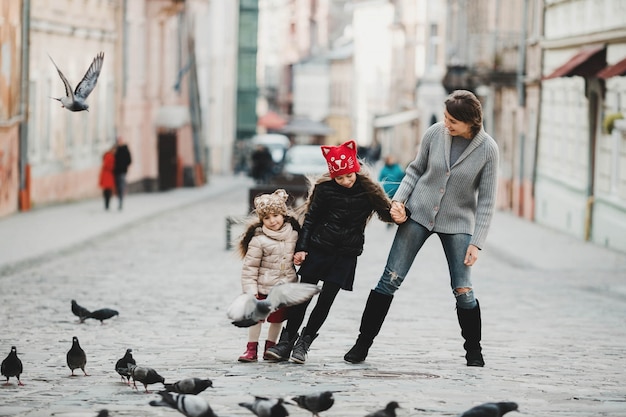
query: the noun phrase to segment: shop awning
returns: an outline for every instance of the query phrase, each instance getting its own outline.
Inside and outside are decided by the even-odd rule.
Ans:
[[[607,67],[600,71],[597,75],[598,78],[607,79],[616,76],[621,76],[626,74],[626,58],[625,58],[613,65]]]
[[[277,130],[282,128],[288,122],[286,120],[276,113],[272,111],[268,111],[267,113],[259,118],[257,122],[258,126],[264,127],[267,129]]]
[[[373,127],[378,128],[390,127],[401,124],[410,122],[419,118],[419,111],[415,109],[384,115],[375,116],[373,122]]]
[[[334,130],[324,123],[301,117],[296,117],[289,121],[279,132],[284,134],[309,135],[318,135],[323,136],[333,134]]]
[[[576,76],[589,77],[596,75],[601,70],[606,67],[606,49],[604,44],[597,45],[591,45],[583,48],[565,63],[552,72],[551,74],[543,78],[544,80],[562,77]]]

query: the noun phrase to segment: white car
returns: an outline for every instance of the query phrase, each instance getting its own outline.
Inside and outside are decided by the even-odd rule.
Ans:
[[[284,164],[282,173],[286,176],[293,175],[319,175],[328,172],[328,166],[326,160],[323,155],[320,146],[316,145],[295,145],[290,147],[285,154]]]

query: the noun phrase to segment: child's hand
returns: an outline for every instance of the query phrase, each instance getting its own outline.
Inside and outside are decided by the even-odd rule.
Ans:
[[[391,206],[390,213],[390,214],[392,218],[395,223],[400,224],[404,223],[408,218],[406,212],[404,204],[401,203],[396,201],[393,201]]]
[[[307,255],[307,252],[301,251],[300,252],[296,252],[294,255],[294,264],[299,266],[305,259]]]

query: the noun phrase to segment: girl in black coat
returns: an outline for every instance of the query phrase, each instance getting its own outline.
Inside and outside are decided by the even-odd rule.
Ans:
[[[317,332],[325,321],[336,296],[340,289],[351,291],[353,287],[357,258],[363,251],[365,226],[375,211],[382,221],[393,222],[390,213],[391,203],[379,183],[371,179],[369,175],[361,170],[357,157],[355,141],[349,141],[339,146],[322,146],[322,151],[328,163],[329,173],[318,180],[309,196],[305,206],[306,212],[294,255],[294,265],[301,265],[298,273],[301,277],[301,282],[317,284],[321,280],[324,284],[306,326],[302,329],[302,333],[298,338],[298,331],[304,319],[308,302],[289,308],[288,321],[281,334],[278,344],[267,350],[266,356],[279,361],[290,359],[297,363],[303,364],[312,341],[317,337]]]

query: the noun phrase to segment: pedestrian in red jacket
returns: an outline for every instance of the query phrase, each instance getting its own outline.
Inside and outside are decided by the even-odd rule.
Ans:
[[[109,210],[109,204],[115,188],[115,177],[114,173],[115,163],[115,146],[105,152],[103,156],[102,164],[99,179],[99,184],[103,191],[105,210]]]

